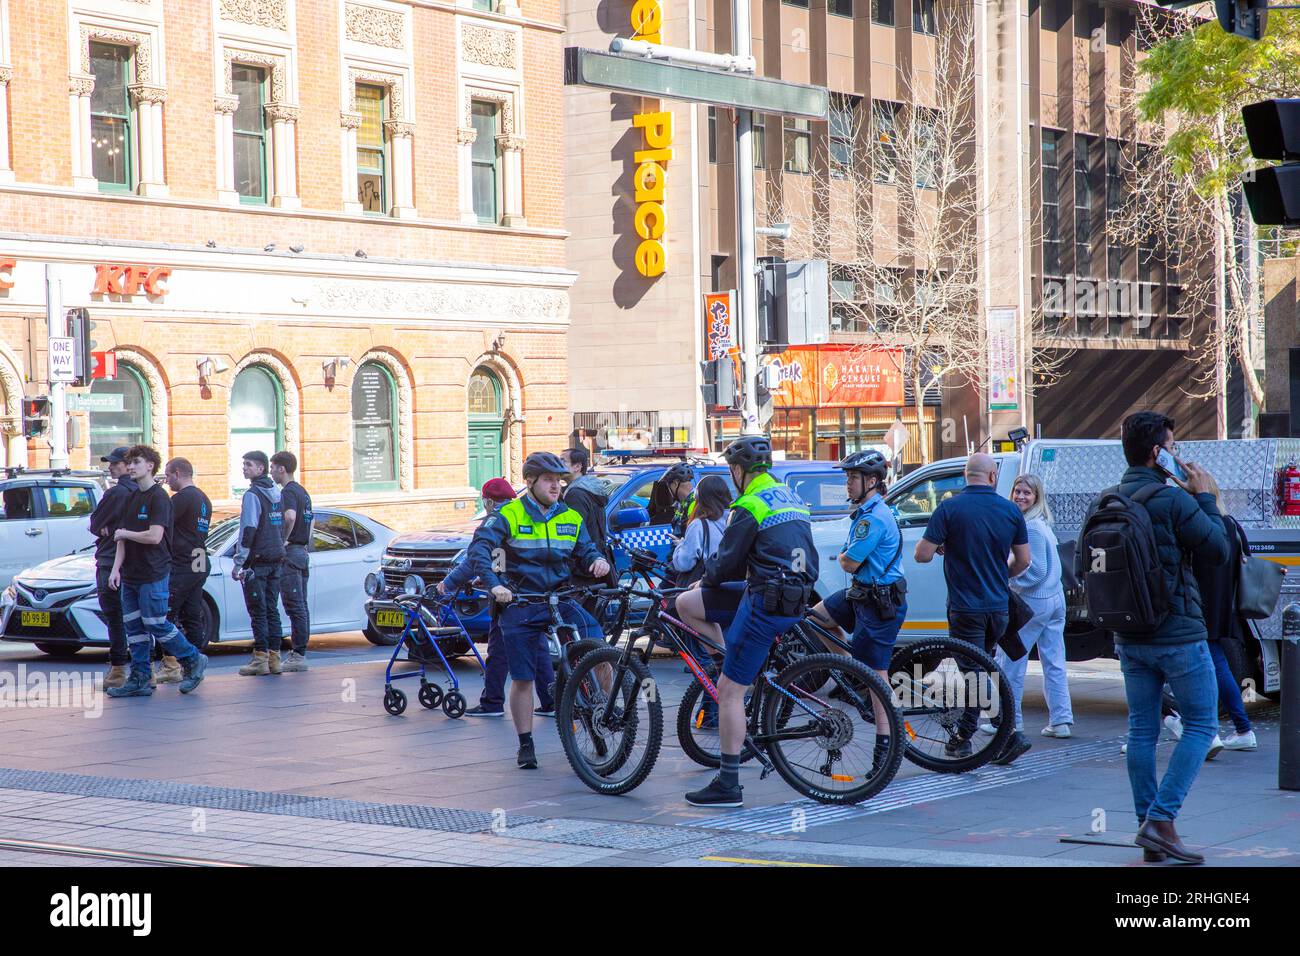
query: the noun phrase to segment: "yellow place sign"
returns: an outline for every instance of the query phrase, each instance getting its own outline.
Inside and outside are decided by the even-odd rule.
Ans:
[[[646,111],[633,116],[633,126],[642,130],[644,148],[635,152],[634,197],[637,206],[633,221],[635,230],[640,240],[634,259],[638,273],[649,278],[657,277],[666,270],[666,224],[665,201],[667,164],[672,159],[673,117],[669,111]],[[657,44],[661,42],[663,13],[660,0],[635,0],[630,17],[634,39]]]

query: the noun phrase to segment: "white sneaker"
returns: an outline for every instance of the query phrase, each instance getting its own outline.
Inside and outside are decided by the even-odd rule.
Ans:
[[[977,728],[980,733],[990,736],[996,735],[997,730],[990,722],[981,722]]]
[[[1228,737],[1222,741],[1223,749],[1231,751],[1253,751],[1257,749],[1257,741],[1255,733],[1252,729],[1244,734],[1230,733]]]
[[[1208,753],[1205,759],[1208,761],[1213,759],[1223,750],[1225,745],[1217,733],[1213,739]]]
[[[1183,732],[1183,728],[1181,718],[1176,715],[1170,715],[1164,718],[1163,723],[1164,727],[1168,730],[1175,740],[1181,739]]]
[[[1061,724],[1059,725],[1052,725],[1045,727],[1041,730],[1041,735],[1045,737],[1064,739],[1072,737],[1072,729],[1070,724]]]
[[[1126,754],[1127,752],[1127,748],[1128,746],[1126,741],[1121,747],[1121,754]]]

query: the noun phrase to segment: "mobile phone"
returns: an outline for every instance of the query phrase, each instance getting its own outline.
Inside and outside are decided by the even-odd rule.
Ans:
[[[1176,478],[1181,481],[1186,481],[1188,476],[1176,459],[1173,454],[1166,449],[1162,448],[1157,455],[1156,460],[1157,467],[1168,475]]]

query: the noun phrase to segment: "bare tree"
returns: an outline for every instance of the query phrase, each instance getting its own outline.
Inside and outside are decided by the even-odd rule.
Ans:
[[[929,462],[932,452],[923,414],[924,400],[946,388],[987,386],[989,373],[988,329],[980,306],[986,277],[980,237],[996,207],[1015,197],[984,194],[980,185],[986,153],[978,143],[977,52],[973,7],[953,1],[939,4],[933,63],[918,61],[900,79],[900,103],[858,104],[834,97],[827,136],[817,149],[808,176],[791,176],[788,147],[786,174],[768,179],[766,221],[791,223],[793,233],[780,250],[789,259],[826,259],[831,263],[833,308],[862,351],[886,348],[910,386],[917,405],[921,461]],[[1045,354],[1029,367],[1048,375],[1059,361]],[[1001,116],[983,118],[990,130],[997,128]],[[1041,313],[1025,322],[1026,328],[1041,324]],[[1032,371],[1020,385],[1031,387]]]

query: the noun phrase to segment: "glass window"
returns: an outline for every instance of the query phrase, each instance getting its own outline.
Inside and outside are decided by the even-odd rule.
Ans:
[[[857,108],[860,98],[848,95],[832,94],[830,103],[829,124],[829,154],[831,175],[840,178],[846,178],[850,173],[854,159],[854,145]]]
[[[43,488],[47,513],[50,518],[73,517],[89,515],[95,506],[89,489],[83,486],[58,486]]]
[[[496,0],[473,0],[472,8],[476,10],[486,12],[496,12]]]
[[[1061,275],[1060,250],[1060,232],[1058,211],[1059,193],[1059,165],[1058,146],[1061,135],[1058,131],[1043,129],[1042,134],[1042,221],[1043,243],[1043,275],[1057,276]]]
[[[871,0],[871,18],[874,23],[891,27],[895,25],[894,0]]]
[[[366,362],[359,367],[352,383],[353,479],[355,487],[397,488],[397,430],[395,421],[396,387],[390,371],[379,362]]]
[[[480,222],[497,224],[499,204],[499,155],[497,141],[499,104],[493,101],[475,100],[472,104],[472,120],[476,135],[472,150],[472,190],[474,210]]]
[[[911,525],[925,524],[941,503],[964,489],[966,483],[964,473],[956,472],[927,479],[888,495],[887,501],[895,511],[901,521]]]
[[[708,161],[711,163],[717,163],[717,123],[716,108],[710,105],[707,110],[708,154]]]
[[[896,181],[898,172],[897,117],[901,104],[888,101],[877,101],[872,103],[872,115],[873,131],[872,136],[874,177],[877,182],[892,183]]]
[[[848,17],[853,17],[853,4],[852,0],[829,0],[828,5],[829,12],[833,15]]]
[[[383,125],[385,110],[385,88],[377,85],[358,84],[356,90],[357,111],[361,114],[361,123],[357,133],[357,158],[358,196],[363,212],[383,214],[387,211],[385,174],[386,166],[386,147]]]
[[[100,458],[116,447],[148,443],[151,436],[150,410],[151,403],[147,385],[141,374],[129,365],[119,362],[117,378],[113,380],[99,379],[93,380],[90,391],[91,398],[89,416],[91,461],[98,464]]]
[[[756,169],[766,169],[765,155],[766,145],[766,122],[767,114],[754,111],[751,115],[751,141],[753,156],[753,164]]]
[[[786,476],[785,482],[797,496],[805,502],[813,515],[847,514],[854,508],[848,501],[843,473],[794,474]]]
[[[1074,166],[1075,214],[1075,275],[1079,277],[1092,277],[1092,225],[1093,183],[1092,164],[1094,137],[1076,134],[1075,139]]]
[[[266,70],[232,63],[232,87],[240,102],[233,117],[235,187],[242,203],[267,203],[265,97]]]
[[[132,50],[128,47],[97,43],[90,43],[90,68],[95,81],[91,97],[91,133],[92,171],[102,191],[129,191],[132,184],[132,135],[128,88]]]
[[[809,0],[782,0],[782,2],[788,5],[805,8],[809,7]]]
[[[365,526],[353,520],[352,525],[358,547],[364,547],[374,542],[374,536]]]
[[[0,496],[0,521],[9,520],[32,520],[35,516],[35,507],[32,487],[11,487],[4,489]]]
[[[922,34],[933,35],[937,33],[935,10],[935,0],[913,0],[913,32]]]
[[[493,375],[484,371],[476,371],[471,377],[468,387],[468,410],[470,415],[481,415],[499,418],[502,414],[502,401],[500,385]]]
[[[620,504],[620,508],[642,507],[649,510],[653,487],[658,477],[658,472],[644,477],[633,488],[629,494]]]
[[[811,168],[811,132],[810,121],[806,118],[784,117],[783,122],[784,148],[784,171],[804,174],[809,173]]]
[[[242,458],[247,451],[260,450],[269,456],[283,446],[283,405],[280,386],[272,372],[264,366],[250,365],[239,373],[232,386],[229,417],[230,431],[229,445],[231,493],[240,494],[248,487],[242,473]]]
[[[1120,141],[1109,138],[1106,142],[1106,210],[1108,218],[1119,215],[1124,203],[1124,181],[1122,169],[1122,155]],[[1120,279],[1122,275],[1122,267],[1125,249],[1113,239],[1108,239],[1107,254],[1107,274],[1109,279]]]
[[[937,142],[939,117],[938,111],[914,106],[913,120],[917,154],[915,176],[915,184],[917,188],[937,188],[938,164]]]
[[[317,513],[313,524],[311,550],[315,552],[350,549],[356,547],[352,522],[346,516],[328,513]]]

